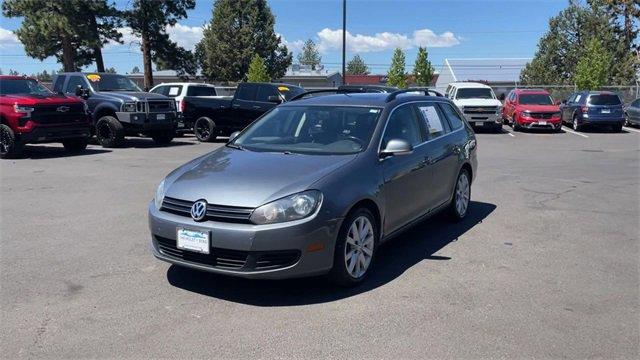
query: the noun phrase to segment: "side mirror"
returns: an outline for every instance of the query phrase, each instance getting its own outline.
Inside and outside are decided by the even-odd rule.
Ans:
[[[391,156],[408,155],[413,152],[413,146],[407,141],[403,139],[392,139],[387,142],[386,147],[382,150],[380,156],[384,158],[385,157]]]
[[[84,89],[81,85],[76,86],[75,95],[84,99],[86,99],[88,98],[90,94],[88,89]]]
[[[273,95],[269,96],[268,97],[268,102],[279,104],[282,103],[282,99],[279,96]]]
[[[230,142],[234,140],[240,133],[240,131],[236,131],[232,133],[229,137],[228,143],[229,142]]]

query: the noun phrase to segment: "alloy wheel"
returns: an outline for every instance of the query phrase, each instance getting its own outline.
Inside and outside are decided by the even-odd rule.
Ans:
[[[469,180],[467,175],[464,171],[459,177],[456,187],[455,200],[455,207],[458,214],[461,218],[465,215],[468,208],[469,201],[470,195],[470,187]]]
[[[573,122],[573,124],[572,125],[574,130],[578,130],[579,129],[579,125],[577,117],[574,117]]]
[[[210,134],[210,130],[207,122],[205,121],[198,121],[197,125],[196,126],[196,131],[198,134],[200,138],[205,139],[209,138]]]
[[[344,258],[346,269],[350,276],[357,279],[363,276],[369,268],[373,256],[374,242],[374,234],[373,227],[369,219],[364,216],[358,216],[352,223],[347,233],[346,243],[344,249]]]
[[[9,134],[4,131],[3,131],[1,132],[0,133],[0,154],[4,155],[8,153],[9,151],[11,140]]]

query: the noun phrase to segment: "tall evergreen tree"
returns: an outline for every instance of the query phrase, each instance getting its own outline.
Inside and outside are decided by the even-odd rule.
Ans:
[[[360,56],[356,54],[346,65],[346,73],[349,75],[365,75],[369,74],[369,69],[365,62]]]
[[[390,86],[394,86],[400,88],[406,88],[405,58],[405,54],[400,48],[396,48],[393,55],[392,61],[387,77],[388,77],[387,84]]]
[[[180,47],[174,42],[170,40],[166,30],[168,26],[173,26],[179,20],[187,17],[187,10],[195,8],[195,0],[132,0],[130,9],[126,11],[124,15],[126,23],[132,30],[133,34],[139,36],[141,40],[141,49],[143,57],[144,77],[145,89],[153,86],[152,62],[156,63],[160,69],[174,69],[181,75],[190,72],[195,72],[195,62],[192,53]]]
[[[609,72],[609,68],[611,63],[611,56],[607,53],[600,40],[596,38],[592,38],[588,43],[580,60],[576,66],[575,77],[574,75],[576,87],[580,90],[595,90],[605,85],[606,83]]]
[[[431,63],[428,59],[428,53],[426,47],[419,47],[415,63],[413,72],[416,80],[416,84],[420,86],[430,86],[433,77],[434,71]]]
[[[266,82],[270,81],[269,75],[263,59],[257,54],[255,54],[252,59],[249,66],[248,72],[246,77],[248,82]]]
[[[233,81],[241,81],[247,73],[252,58],[256,54],[263,58],[270,78],[277,79],[285,74],[287,67],[291,64],[292,56],[285,45],[281,44],[281,38],[275,33],[274,28],[275,19],[268,5],[266,0],[218,0],[214,4],[211,22],[205,27],[203,37],[196,49],[196,53],[203,71],[203,75],[210,80]]]
[[[105,72],[105,67],[102,52],[102,47],[110,41],[115,41],[120,42],[122,35],[117,29],[122,25],[121,13],[115,8],[115,4],[110,4],[105,0],[76,0],[77,4],[78,17],[76,23],[86,37],[87,46],[91,49],[91,58],[95,60],[96,66],[98,72]]]
[[[304,44],[301,51],[298,55],[298,62],[303,65],[311,66],[314,71],[321,62],[321,57],[315,43],[312,39],[308,39]]]

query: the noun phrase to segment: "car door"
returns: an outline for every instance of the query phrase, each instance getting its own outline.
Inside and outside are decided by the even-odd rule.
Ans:
[[[573,114],[572,107],[571,107],[578,94],[577,93],[573,93],[568,99],[567,101],[560,106],[561,114],[563,123],[567,123],[572,121],[572,116]]]
[[[403,104],[392,110],[386,125],[381,144],[383,150],[390,139],[404,139],[414,146],[414,151],[410,154],[406,155],[390,156],[380,159],[383,171],[384,181],[382,192],[385,202],[385,217],[384,232],[388,234],[401,227],[427,211],[427,204],[429,174],[426,168],[425,155],[422,151],[425,147],[419,146],[424,140],[421,125],[411,104]]]
[[[275,86],[265,85],[260,85],[257,90],[256,99],[252,107],[253,112],[252,116],[254,119],[260,116],[269,110],[277,106],[277,103],[272,102],[268,101],[270,96],[275,96],[281,98],[280,94],[277,90]]]
[[[448,201],[452,191],[452,187],[456,180],[457,174],[457,154],[458,150],[455,143],[452,142],[450,137],[451,127],[442,110],[435,102],[419,102],[414,105],[425,130],[424,137],[428,140],[421,146],[425,148],[420,151],[425,155],[426,166],[429,174],[429,179],[428,184],[425,188],[427,195],[428,209],[432,210]],[[452,108],[447,110],[455,112]]]
[[[241,130],[249,124],[255,119],[255,109],[251,108],[254,106],[255,100],[257,94],[258,84],[244,83],[239,86],[231,105],[232,108],[230,113],[231,115],[230,124],[237,130]]]
[[[636,99],[627,109],[628,115],[634,122],[638,122],[640,119],[640,99]]]

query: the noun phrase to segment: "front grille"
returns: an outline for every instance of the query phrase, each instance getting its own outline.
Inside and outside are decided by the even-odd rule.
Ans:
[[[530,116],[535,119],[550,119],[552,118],[554,113],[530,113]]]
[[[148,112],[151,113],[158,113],[169,112],[173,111],[173,100],[148,100],[147,102]]]
[[[244,271],[271,270],[282,268],[295,264],[300,259],[300,252],[296,250],[255,252],[257,251],[244,251],[225,249],[212,247],[209,254],[204,254],[178,249],[176,245],[176,240],[155,236],[160,252],[164,255],[173,258],[189,262],[210,266],[221,269]]]
[[[87,120],[87,116],[84,111],[84,105],[80,103],[76,104],[41,105],[34,106],[34,110],[31,114],[31,120],[41,124],[66,124],[70,123],[83,122]],[[65,109],[67,111],[58,111]]]
[[[250,223],[250,217],[254,208],[228,206],[209,204],[207,206],[207,211],[205,219],[209,220],[225,222],[244,223]],[[191,208],[194,202],[167,197],[165,197],[160,210],[186,217],[191,217]]]
[[[465,107],[464,109],[464,113],[467,114],[495,114],[497,110],[497,107],[493,106],[488,106],[490,107],[484,106],[480,106],[476,107]]]

